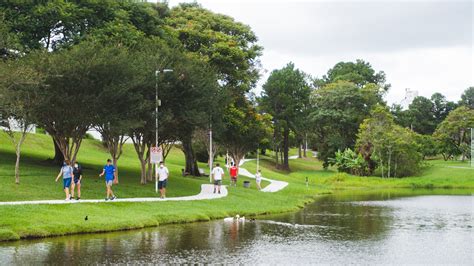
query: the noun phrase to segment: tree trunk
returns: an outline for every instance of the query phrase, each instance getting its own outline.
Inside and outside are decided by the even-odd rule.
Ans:
[[[146,161],[141,159],[140,161],[141,167],[141,184],[145,184],[147,183],[146,172]]]
[[[185,164],[186,164],[185,168],[185,172],[186,172],[194,176],[200,176],[199,170],[197,164],[192,146],[192,141],[191,136],[188,136],[182,139],[182,141],[183,151],[185,155]]]
[[[289,165],[288,159],[289,151],[289,128],[287,127],[285,127],[284,132],[284,139],[283,156],[283,160],[282,169],[286,170],[290,170]]]
[[[305,136],[304,144],[303,155],[306,159],[307,157],[307,146],[308,148],[307,136]]]
[[[16,155],[15,172],[15,183],[18,184],[20,183],[20,169],[19,171],[20,158],[21,152],[20,154],[20,149],[19,144],[16,148]]]
[[[53,163],[56,165],[61,166],[64,161],[64,156],[59,147],[54,139],[52,139],[53,141],[55,152],[54,158],[53,159]]]
[[[302,144],[300,144],[298,148],[298,158],[302,158]]]

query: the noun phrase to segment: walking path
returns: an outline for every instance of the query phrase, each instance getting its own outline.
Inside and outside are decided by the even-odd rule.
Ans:
[[[264,192],[276,192],[281,190],[285,188],[288,184],[288,182],[274,180],[262,177],[262,180],[266,180],[267,181],[271,183],[260,191]],[[242,175],[250,178],[254,178],[255,180],[255,175],[249,172],[247,169],[240,167],[239,170],[239,175]],[[241,166],[246,162],[251,161],[257,159],[245,159],[243,160],[242,160],[239,166]],[[290,156],[289,159],[296,159],[299,157],[297,156]]]
[[[221,186],[221,194],[213,193],[214,186],[211,184],[202,184],[200,193],[192,196],[174,197],[162,199],[158,197],[130,198],[116,199],[112,201],[105,201],[104,199],[78,200],[72,200],[68,201],[62,200],[47,200],[25,201],[0,202],[0,206],[11,205],[27,205],[50,204],[67,204],[90,203],[98,203],[129,202],[149,202],[172,201],[208,200],[222,198],[227,196],[228,192],[226,186]],[[264,192],[276,192],[281,190],[287,186],[288,182],[274,180],[262,177],[262,179],[271,183],[260,191]],[[239,174],[251,178],[255,178],[255,175],[251,173],[245,168],[239,168]],[[256,159],[246,159],[241,161],[241,165],[248,161],[254,160]],[[288,159],[296,159],[298,156],[292,156]]]
[[[216,193],[215,195],[213,192],[213,185],[207,184],[202,184],[201,187],[201,192],[198,194],[193,196],[175,197],[168,198],[162,199],[158,197],[132,198],[116,199],[112,201],[108,201],[106,203],[121,202],[150,202],[173,201],[178,201],[201,200],[205,200],[221,198],[226,197],[228,194],[227,188],[224,186],[221,187],[221,194]],[[78,201],[76,200],[64,201],[66,200],[48,200],[26,201],[0,202],[0,205],[11,205],[50,204],[66,204],[89,203],[102,203],[106,202],[104,199],[98,200],[82,200],[82,199]]]

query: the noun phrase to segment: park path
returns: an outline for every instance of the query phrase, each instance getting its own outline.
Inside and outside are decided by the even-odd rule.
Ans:
[[[162,199],[158,197],[131,198],[124,198],[122,199],[118,198],[112,201],[106,201],[103,199],[99,200],[95,199],[87,200],[87,199],[64,201],[66,200],[48,200],[26,201],[0,202],[0,205],[24,205],[47,204],[67,204],[90,203],[101,203],[108,202],[106,203],[123,202],[150,202],[173,201],[179,201],[202,200],[206,200],[222,198],[227,196],[228,194],[227,188],[224,186],[221,187],[221,194],[213,193],[213,185],[209,184],[202,184],[200,193],[196,195],[191,196],[177,197],[173,197]]]
[[[266,180],[267,181],[271,183],[260,191],[264,192],[277,192],[285,188],[288,184],[288,182],[275,180],[263,177],[262,176],[262,180]],[[242,175],[251,178],[255,179],[255,175],[248,171],[247,169],[240,167],[239,170],[239,175]],[[251,161],[257,159],[245,159],[243,160],[242,160],[239,166],[241,166],[246,162]],[[299,157],[297,156],[290,156],[289,159],[296,159]]]
[[[221,194],[213,193],[214,186],[211,184],[202,184],[200,193],[192,196],[173,197],[162,199],[158,197],[129,198],[118,198],[112,201],[106,201],[103,199],[87,199],[64,201],[66,200],[45,200],[23,201],[0,202],[0,206],[15,205],[27,205],[50,204],[68,204],[91,203],[98,203],[131,202],[150,202],[173,201],[209,200],[226,197],[228,193],[226,186],[221,186]],[[263,177],[261,178],[271,183],[260,191],[264,192],[276,192],[281,190],[287,186],[288,182],[274,180]],[[250,173],[247,169],[240,167],[239,170],[239,174],[251,178],[255,178],[254,174]],[[249,161],[256,160],[254,159],[246,159],[241,162],[240,166]],[[296,159],[298,156],[291,156],[290,159]]]

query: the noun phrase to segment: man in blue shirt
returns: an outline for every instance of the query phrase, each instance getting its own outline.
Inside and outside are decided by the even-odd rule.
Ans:
[[[112,187],[113,183],[118,183],[117,177],[116,170],[110,159],[109,160],[108,158],[107,163],[104,167],[102,173],[98,176],[103,176],[105,173],[105,179],[106,185],[107,195],[105,199],[106,201],[110,199],[111,200],[117,199],[116,198],[112,190]]]

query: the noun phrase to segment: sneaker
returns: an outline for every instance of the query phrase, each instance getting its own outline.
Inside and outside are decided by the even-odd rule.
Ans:
[[[116,196],[113,196],[113,197],[109,199],[112,200],[116,199]]]
[[[105,198],[105,201],[108,201],[109,199],[110,198]]]
[[[80,200],[80,197],[77,197],[76,200]]]
[[[221,194],[221,191],[218,191],[218,194]]]
[[[66,198],[65,201],[70,201],[70,198]]]
[[[216,191],[216,190],[214,190],[213,192],[215,195]]]
[[[72,197],[71,195],[69,199],[72,200],[73,199],[73,195]]]

